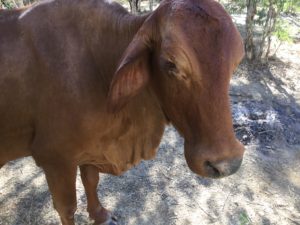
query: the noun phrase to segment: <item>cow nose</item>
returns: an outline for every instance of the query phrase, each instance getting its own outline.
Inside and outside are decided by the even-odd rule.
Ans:
[[[233,160],[217,162],[216,163],[214,162],[206,161],[205,164],[204,168],[205,168],[207,176],[213,178],[219,178],[223,177],[228,176],[236,172],[239,168],[242,162],[242,159],[233,159]]]

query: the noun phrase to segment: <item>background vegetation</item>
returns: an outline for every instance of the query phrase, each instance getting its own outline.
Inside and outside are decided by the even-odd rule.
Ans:
[[[224,4],[229,11],[233,13],[246,13],[246,33],[245,42],[246,58],[250,61],[258,61],[262,62],[267,61],[270,55],[270,48],[272,40],[272,36],[276,36],[279,41],[293,41],[289,33],[289,27],[288,23],[284,19],[285,16],[296,16],[300,11],[300,0],[248,0],[244,1],[240,0],[233,0]]]

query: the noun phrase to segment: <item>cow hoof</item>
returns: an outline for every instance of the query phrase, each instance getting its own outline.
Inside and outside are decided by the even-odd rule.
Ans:
[[[95,220],[95,221],[94,225],[118,225],[117,221],[117,217],[116,217],[109,211],[104,208],[100,208],[102,209],[98,211],[96,219],[94,216]]]
[[[103,223],[99,224],[102,225],[118,225],[117,220],[118,219],[114,216],[111,216],[108,220]]]

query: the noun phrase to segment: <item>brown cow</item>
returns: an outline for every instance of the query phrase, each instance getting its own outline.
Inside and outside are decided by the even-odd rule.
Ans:
[[[131,15],[118,4],[102,0],[50,0],[16,11],[0,11],[0,165],[20,157],[32,156],[38,166],[43,168],[53,199],[54,205],[59,214],[63,225],[73,225],[76,206],[75,179],[77,166],[79,166],[88,201],[88,212],[97,225],[110,219],[110,214],[101,205],[97,197],[96,189],[99,179],[99,172],[119,175],[144,159],[149,159],[154,157],[165,127],[168,122],[172,123],[185,139],[185,155],[188,165],[192,171],[202,176],[218,178],[232,174],[240,167],[244,150],[243,147],[236,139],[233,131],[228,92],[230,76],[243,56],[243,47],[242,40],[230,17],[218,3],[210,0],[164,0],[153,13],[140,17]]]

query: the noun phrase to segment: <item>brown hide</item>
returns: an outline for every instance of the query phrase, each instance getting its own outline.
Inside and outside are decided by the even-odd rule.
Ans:
[[[150,91],[146,89],[121,112],[116,114],[107,113],[106,104],[106,98],[112,76],[122,53],[144,19],[131,17],[119,5],[108,5],[101,1],[95,3],[89,2],[84,3],[71,2],[67,3],[55,2],[40,4],[12,18],[2,19],[1,28],[1,40],[0,44],[1,56],[0,79],[1,83],[0,116],[1,128],[0,162],[3,163],[21,156],[32,155],[39,165],[56,163],[61,160],[73,161],[76,165],[91,164],[101,167],[101,171],[116,174],[128,169],[143,158],[148,159],[154,156],[155,150],[159,143],[164,127],[164,118],[157,101],[152,95]]]
[[[0,11],[0,165],[20,157],[32,156],[38,165],[44,169],[55,207],[59,213],[63,224],[74,224],[73,214],[76,208],[76,198],[75,185],[76,167],[80,166],[82,178],[88,198],[88,210],[92,218],[100,224],[110,216],[101,206],[96,196],[96,188],[98,181],[98,172],[118,175],[144,159],[149,159],[154,157],[166,124],[169,120],[185,138],[185,154],[189,167],[198,174],[211,177],[221,177],[234,173],[240,165],[243,153],[243,147],[235,138],[232,125],[228,93],[229,80],[233,71],[243,56],[243,47],[241,38],[228,15],[218,3],[208,0],[164,0],[156,11],[148,15],[139,17],[131,15],[118,4],[102,0],[48,0],[22,10]],[[63,179],[60,173],[62,170],[65,174]]]

